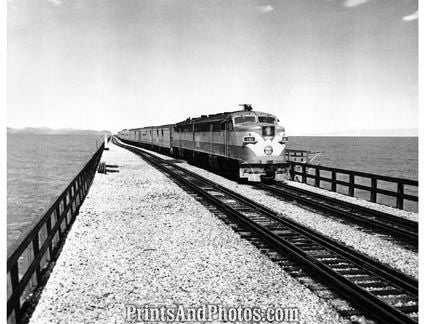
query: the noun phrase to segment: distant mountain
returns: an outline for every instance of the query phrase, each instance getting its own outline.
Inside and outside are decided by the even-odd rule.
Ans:
[[[99,136],[104,134],[111,135],[111,131],[101,130],[103,131],[89,130],[85,130],[68,128],[58,129],[53,129],[45,127],[33,127],[17,128],[13,128],[7,127],[7,134],[32,134],[55,135],[90,135]]]
[[[303,134],[303,136],[337,136],[360,137],[418,137],[418,129],[358,129],[356,130],[351,130],[334,132],[326,133],[321,133]],[[296,134],[292,136],[297,136]]]

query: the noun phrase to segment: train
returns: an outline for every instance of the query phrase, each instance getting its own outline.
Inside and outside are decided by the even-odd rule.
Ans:
[[[125,129],[117,133],[117,137],[125,143],[171,155],[177,158],[184,159],[190,163],[208,167],[222,171],[241,180],[245,179],[249,182],[259,182],[266,180],[284,181],[287,177],[289,162],[286,157],[285,149],[288,138],[285,133],[285,128],[279,124],[278,118],[272,114],[253,110],[252,106],[244,103],[239,110],[208,115],[203,115],[197,118],[189,118],[183,121],[173,124],[130,129]]]

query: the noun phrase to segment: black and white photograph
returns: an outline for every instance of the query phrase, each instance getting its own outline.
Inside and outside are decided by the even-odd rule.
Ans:
[[[1,65],[2,94],[1,177],[2,250],[4,261],[2,316],[7,324],[88,323],[231,323],[328,324],[398,324],[419,323],[420,215],[424,211],[419,183],[423,180],[423,113],[419,107],[424,104],[420,76],[420,9],[418,0],[5,0],[2,4]]]

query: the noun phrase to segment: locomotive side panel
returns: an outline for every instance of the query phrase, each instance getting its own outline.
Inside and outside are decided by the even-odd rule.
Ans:
[[[194,146],[194,150],[197,152],[224,157],[224,151],[225,153],[224,144],[224,130],[220,129],[221,121],[214,121],[212,122],[206,122],[198,124],[195,124],[195,129],[194,140],[195,138]]]
[[[219,131],[214,131],[212,134],[212,147],[211,154],[216,154],[216,155],[224,157],[225,153],[225,143],[224,130],[217,130]]]
[[[186,125],[178,126],[177,131],[179,133],[178,140],[178,147],[180,151],[188,150],[192,151],[194,147],[194,141],[193,126],[192,124],[188,124]]]

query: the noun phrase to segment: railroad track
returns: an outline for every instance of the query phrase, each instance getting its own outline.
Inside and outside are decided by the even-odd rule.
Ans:
[[[414,221],[395,216],[390,214],[368,208],[317,193],[311,191],[281,183],[266,184],[260,183],[255,185],[257,187],[274,194],[279,197],[298,202],[305,206],[311,207],[322,212],[328,213],[332,216],[343,219],[384,234],[392,236],[395,241],[403,242],[409,248],[417,251],[418,245],[418,223]]]
[[[166,173],[180,186],[194,193],[213,208],[218,210],[231,219],[236,230],[267,251],[280,266],[292,276],[297,277],[308,275],[323,283],[337,295],[341,296],[357,309],[345,311],[342,315],[347,316],[360,313],[381,323],[417,323],[418,301],[418,281],[398,271],[380,263],[350,248],[320,234],[291,220],[284,218],[271,210],[177,165],[138,148],[121,143],[114,139],[115,143],[128,149],[139,155],[156,168]]]

